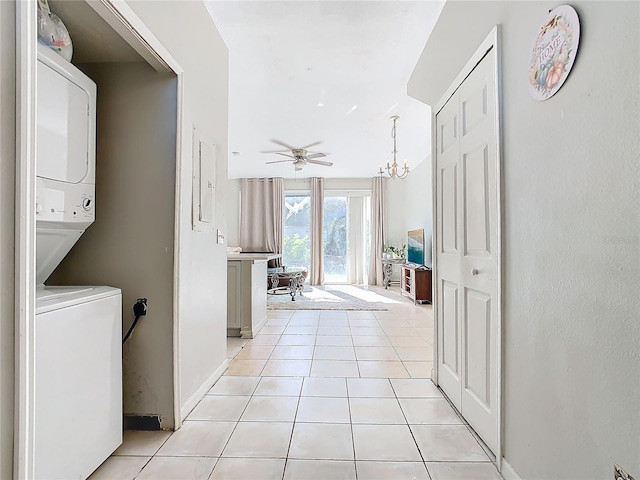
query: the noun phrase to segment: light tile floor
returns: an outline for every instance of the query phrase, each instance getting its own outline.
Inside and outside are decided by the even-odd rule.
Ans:
[[[182,427],[176,432],[125,431],[124,444],[89,478],[116,480],[134,479],[311,480],[429,479],[434,480],[498,480],[502,478],[483,449],[441,393],[429,379],[432,366],[433,322],[430,306],[417,306],[393,293],[380,291],[390,302],[388,311],[268,311],[269,321],[253,340],[228,339],[229,368],[187,418]]]

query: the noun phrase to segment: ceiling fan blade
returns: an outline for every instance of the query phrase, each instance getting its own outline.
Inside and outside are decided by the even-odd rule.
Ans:
[[[293,150],[297,147],[293,147],[283,142],[276,139],[271,139],[272,142],[284,147],[289,150]]]
[[[282,153],[286,153],[290,150],[285,151],[281,150],[272,150],[270,151],[260,151],[260,153],[267,154]]]
[[[315,160],[311,159],[307,161],[309,162],[307,163],[314,164],[315,164],[327,166],[331,166],[334,164],[331,162],[319,160]]]
[[[323,153],[319,153],[312,153],[307,155],[306,158],[309,159],[319,158],[326,157],[327,155]]]
[[[301,147],[299,148],[307,150],[312,147],[318,145],[322,143],[322,141],[319,141],[312,143],[308,145]]]
[[[286,156],[290,158],[294,159],[296,158],[292,155],[282,152],[275,152],[275,154],[280,154],[278,155]]]
[[[275,160],[277,161],[273,161],[265,162],[265,164],[273,164],[278,163],[289,162],[292,160]]]

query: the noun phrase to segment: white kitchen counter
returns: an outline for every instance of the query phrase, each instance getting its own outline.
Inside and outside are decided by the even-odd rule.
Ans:
[[[252,262],[261,261],[266,261],[279,258],[283,256],[280,254],[264,253],[227,253],[227,261],[254,261]]]
[[[256,253],[227,253],[228,290],[227,321],[227,336],[240,336],[244,338],[253,338],[266,322],[267,318],[267,264],[269,260],[280,258],[282,254]]]

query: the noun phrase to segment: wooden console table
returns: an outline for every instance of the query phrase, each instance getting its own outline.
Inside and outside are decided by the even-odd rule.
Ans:
[[[401,294],[408,297],[414,301],[414,304],[425,301],[432,304],[432,272],[430,268],[409,264],[403,264],[401,272]]]

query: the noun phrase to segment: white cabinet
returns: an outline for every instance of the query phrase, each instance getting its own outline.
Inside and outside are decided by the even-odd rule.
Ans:
[[[243,338],[253,338],[266,322],[267,316],[267,262],[276,255],[260,254],[230,254],[227,263],[228,286],[227,291],[228,299],[227,306],[227,336],[239,336]]]

